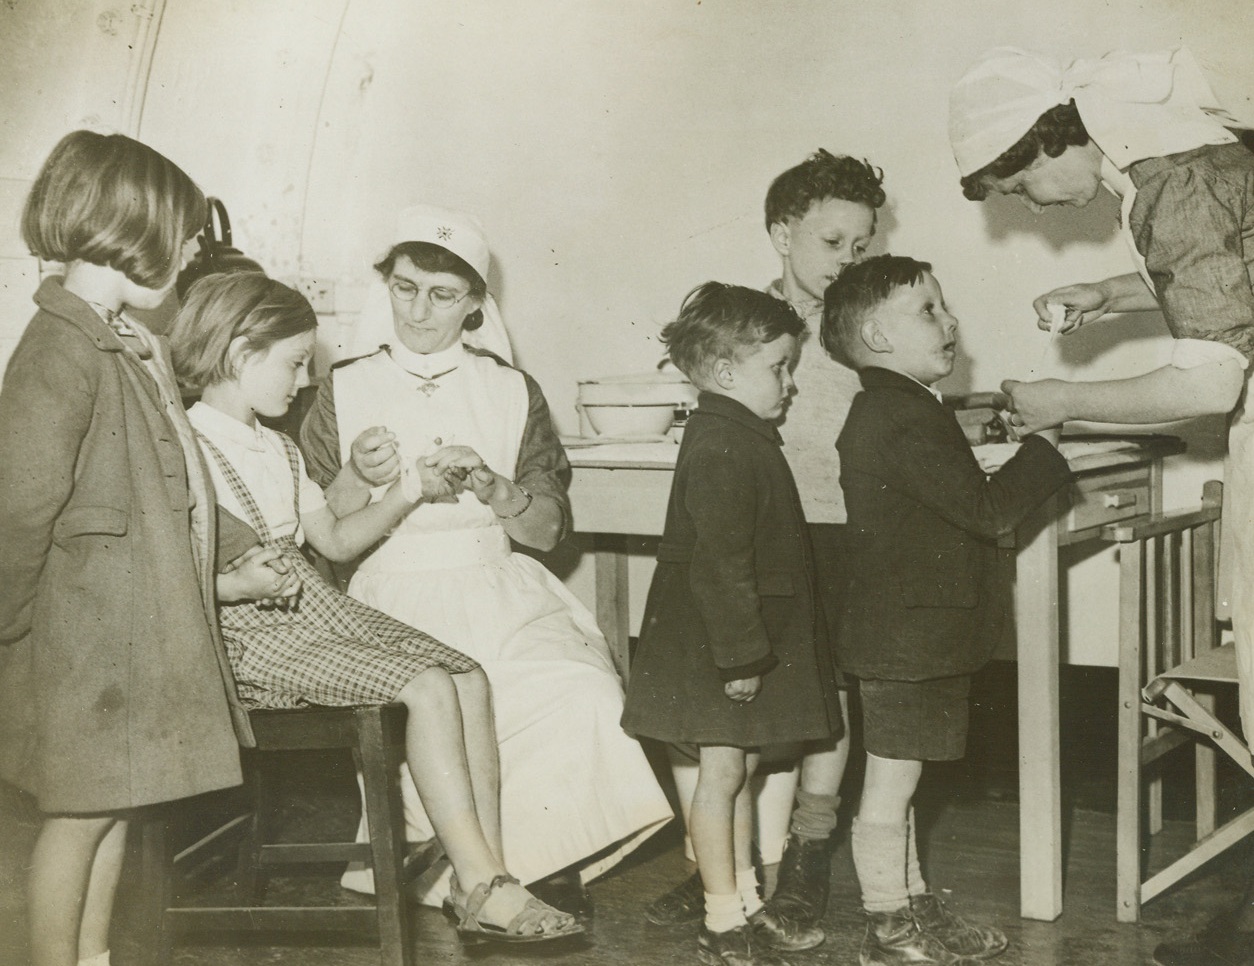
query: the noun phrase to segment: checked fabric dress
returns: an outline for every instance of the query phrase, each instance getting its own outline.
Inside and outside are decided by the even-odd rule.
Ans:
[[[390,702],[419,672],[439,666],[451,673],[469,672],[479,666],[474,660],[430,636],[336,590],[306,561],[292,535],[274,537],[242,477],[213,442],[198,432],[202,448],[214,460],[263,544],[280,548],[303,582],[300,594],[290,606],[268,606],[250,601],[220,607],[220,624],[242,702],[252,708],[296,708],[310,705],[341,706]],[[293,478],[293,497],[299,519],[299,460],[295,443],[281,435]]]

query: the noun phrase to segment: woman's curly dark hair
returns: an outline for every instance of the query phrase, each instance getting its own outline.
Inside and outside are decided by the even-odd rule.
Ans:
[[[876,210],[884,204],[886,196],[882,187],[883,171],[866,161],[843,155],[834,155],[821,148],[805,161],[783,172],[772,181],[765,200],[765,221],[768,232],[773,224],[804,216],[813,204],[832,198],[865,205]]]
[[[1005,179],[1028,168],[1042,153],[1051,158],[1059,157],[1069,146],[1083,146],[1089,142],[1089,136],[1073,100],[1065,104],[1056,106],[1042,114],[1028,132],[992,162],[973,173],[961,178],[961,184],[964,195],[968,200],[983,201],[988,195],[987,179]]]

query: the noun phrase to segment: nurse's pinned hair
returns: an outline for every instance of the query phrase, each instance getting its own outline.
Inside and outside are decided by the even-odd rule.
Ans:
[[[203,227],[207,214],[206,198],[187,174],[157,151],[123,134],[102,135],[85,129],[67,134],[51,152],[31,188],[22,217],[22,236],[33,254],[45,260],[66,263],[78,260],[115,269],[140,286],[157,290],[169,282],[180,269],[182,246]]]

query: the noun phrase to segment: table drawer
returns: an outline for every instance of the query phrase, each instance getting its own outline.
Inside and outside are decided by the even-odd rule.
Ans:
[[[1071,490],[1072,504],[1067,520],[1067,530],[1081,531],[1150,512],[1151,468],[1147,464],[1116,472],[1108,472],[1094,476],[1080,476]]]

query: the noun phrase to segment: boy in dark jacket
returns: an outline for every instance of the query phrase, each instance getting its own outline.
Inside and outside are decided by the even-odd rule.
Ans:
[[[859,371],[864,389],[855,399],[837,443],[850,530],[850,586],[837,639],[839,666],[859,678],[868,766],[851,844],[869,923],[860,958],[861,965],[940,963],[997,955],[1008,943],[1000,930],[968,923],[947,910],[929,890],[919,870],[911,802],[925,760],[955,760],[965,753],[970,675],[987,663],[1007,616],[1005,588],[998,576],[997,541],[1072,477],[1056,447],[1057,433],[1028,436],[1015,456],[991,477],[982,472],[957,421],[931,386],[953,370],[958,322],[948,310],[928,263],[886,254],[850,267],[826,289],[822,338],[827,352]]]

